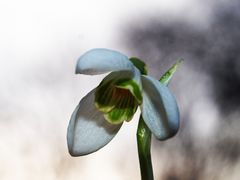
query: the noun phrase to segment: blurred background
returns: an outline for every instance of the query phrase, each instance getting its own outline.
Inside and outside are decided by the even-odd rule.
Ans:
[[[181,115],[181,127],[179,133],[173,138],[167,141],[160,142],[152,138],[152,157],[155,180],[240,180],[240,46],[240,2],[236,0],[225,1],[221,0],[215,1],[180,0],[170,1],[165,0],[131,1],[90,0],[86,1],[62,0],[39,1],[27,0],[1,0],[0,5],[0,153],[0,180],[73,180],[77,179],[90,180],[134,180],[140,179],[137,150],[135,135],[139,112],[130,123],[125,123],[117,135],[106,147],[91,155],[75,158],[71,157],[68,153],[66,139],[67,126],[72,112],[82,97],[99,83],[105,75],[92,76],[74,75],[76,59],[87,50],[98,47],[118,50],[126,55],[142,58],[148,65],[150,75],[158,78],[180,57],[185,59],[172,80],[170,87],[178,102]]]

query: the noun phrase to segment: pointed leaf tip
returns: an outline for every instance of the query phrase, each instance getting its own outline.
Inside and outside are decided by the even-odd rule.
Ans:
[[[171,79],[176,71],[178,67],[178,66],[185,60],[181,58],[177,60],[176,63],[173,64],[164,74],[160,79],[159,81],[163,84],[166,85],[168,85]]]

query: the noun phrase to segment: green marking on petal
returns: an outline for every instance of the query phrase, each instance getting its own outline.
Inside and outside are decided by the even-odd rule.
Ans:
[[[113,109],[115,105],[114,97],[116,92],[116,88],[114,84],[118,76],[117,77],[117,73],[111,73],[105,77],[99,85],[96,90],[95,95],[95,105],[98,109],[100,111],[106,113]]]
[[[137,83],[132,78],[131,72],[123,71],[119,71],[117,72],[113,72],[108,75],[104,78],[100,84],[96,89],[95,96],[95,105],[98,109],[100,111],[104,113],[108,113],[109,112],[116,106],[117,102],[116,102],[119,97],[119,89],[129,90],[129,92],[133,97],[134,99],[134,96],[140,105],[142,101],[142,97],[140,89]]]
[[[113,97],[115,93],[115,87],[109,83],[105,83],[107,84],[103,84],[98,87],[96,92],[95,93],[95,105],[99,110],[100,111],[105,113],[110,111],[114,108],[115,104]]]
[[[129,60],[133,63],[136,68],[138,68],[138,70],[142,73],[140,74],[147,75],[147,66],[143,61],[138,58],[134,57],[131,57]]]
[[[129,90],[120,88],[116,88],[117,93],[116,99],[116,103],[114,108],[109,112],[105,114],[104,115],[105,118],[109,123],[114,124],[119,124],[123,122],[124,121],[130,121],[135,113],[137,109],[138,105],[137,102]]]
[[[182,63],[183,59],[178,59],[176,63],[172,65],[173,66],[169,68],[160,79],[159,81],[163,84],[165,85],[169,85],[168,84],[173,76],[173,75],[176,71],[179,65]]]
[[[139,105],[140,104],[142,103],[142,94],[140,89],[137,83],[132,79],[128,80],[125,80],[117,82],[116,85],[118,88],[127,89],[129,90],[136,99]]]

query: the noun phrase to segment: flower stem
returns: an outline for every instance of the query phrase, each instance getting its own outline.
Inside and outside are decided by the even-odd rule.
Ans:
[[[145,123],[141,115],[140,117],[137,132],[137,137],[138,151],[140,167],[142,180],[154,180],[153,173],[151,158],[151,132]]]
[[[137,132],[137,137],[138,151],[140,167],[142,180],[154,180],[152,165],[151,158],[151,137],[152,133],[151,132],[145,123],[141,114],[140,117]],[[167,86],[173,75],[183,60],[184,59],[179,59],[171,68],[166,71],[164,75],[160,78],[160,82],[165,85]],[[130,61],[138,68],[141,73],[142,74],[147,75],[147,70],[146,66],[144,62],[137,58],[130,58]]]

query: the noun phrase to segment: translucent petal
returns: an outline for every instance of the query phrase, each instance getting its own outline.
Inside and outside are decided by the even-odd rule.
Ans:
[[[142,76],[142,81],[143,91],[142,95],[143,97],[143,102],[141,106],[142,115],[145,122],[149,128],[156,137],[157,139],[162,140],[168,139],[176,134],[179,128],[179,112],[178,107],[176,101],[174,97],[167,87],[162,84],[157,80],[149,76]]]
[[[122,124],[114,125],[107,122],[101,112],[97,110],[94,104],[94,100],[95,88],[81,100],[79,104],[76,108],[71,117],[68,128],[67,134],[67,138],[69,153],[73,156],[79,156],[88,154],[97,151],[111,141],[116,134],[120,128]]]
[[[88,51],[79,58],[77,62],[76,69],[76,73],[83,74],[93,75],[105,73],[112,71],[120,71],[124,70],[129,71],[133,71],[134,67],[130,60],[129,62],[128,57],[119,52],[107,49],[93,49],[89,51]]]

